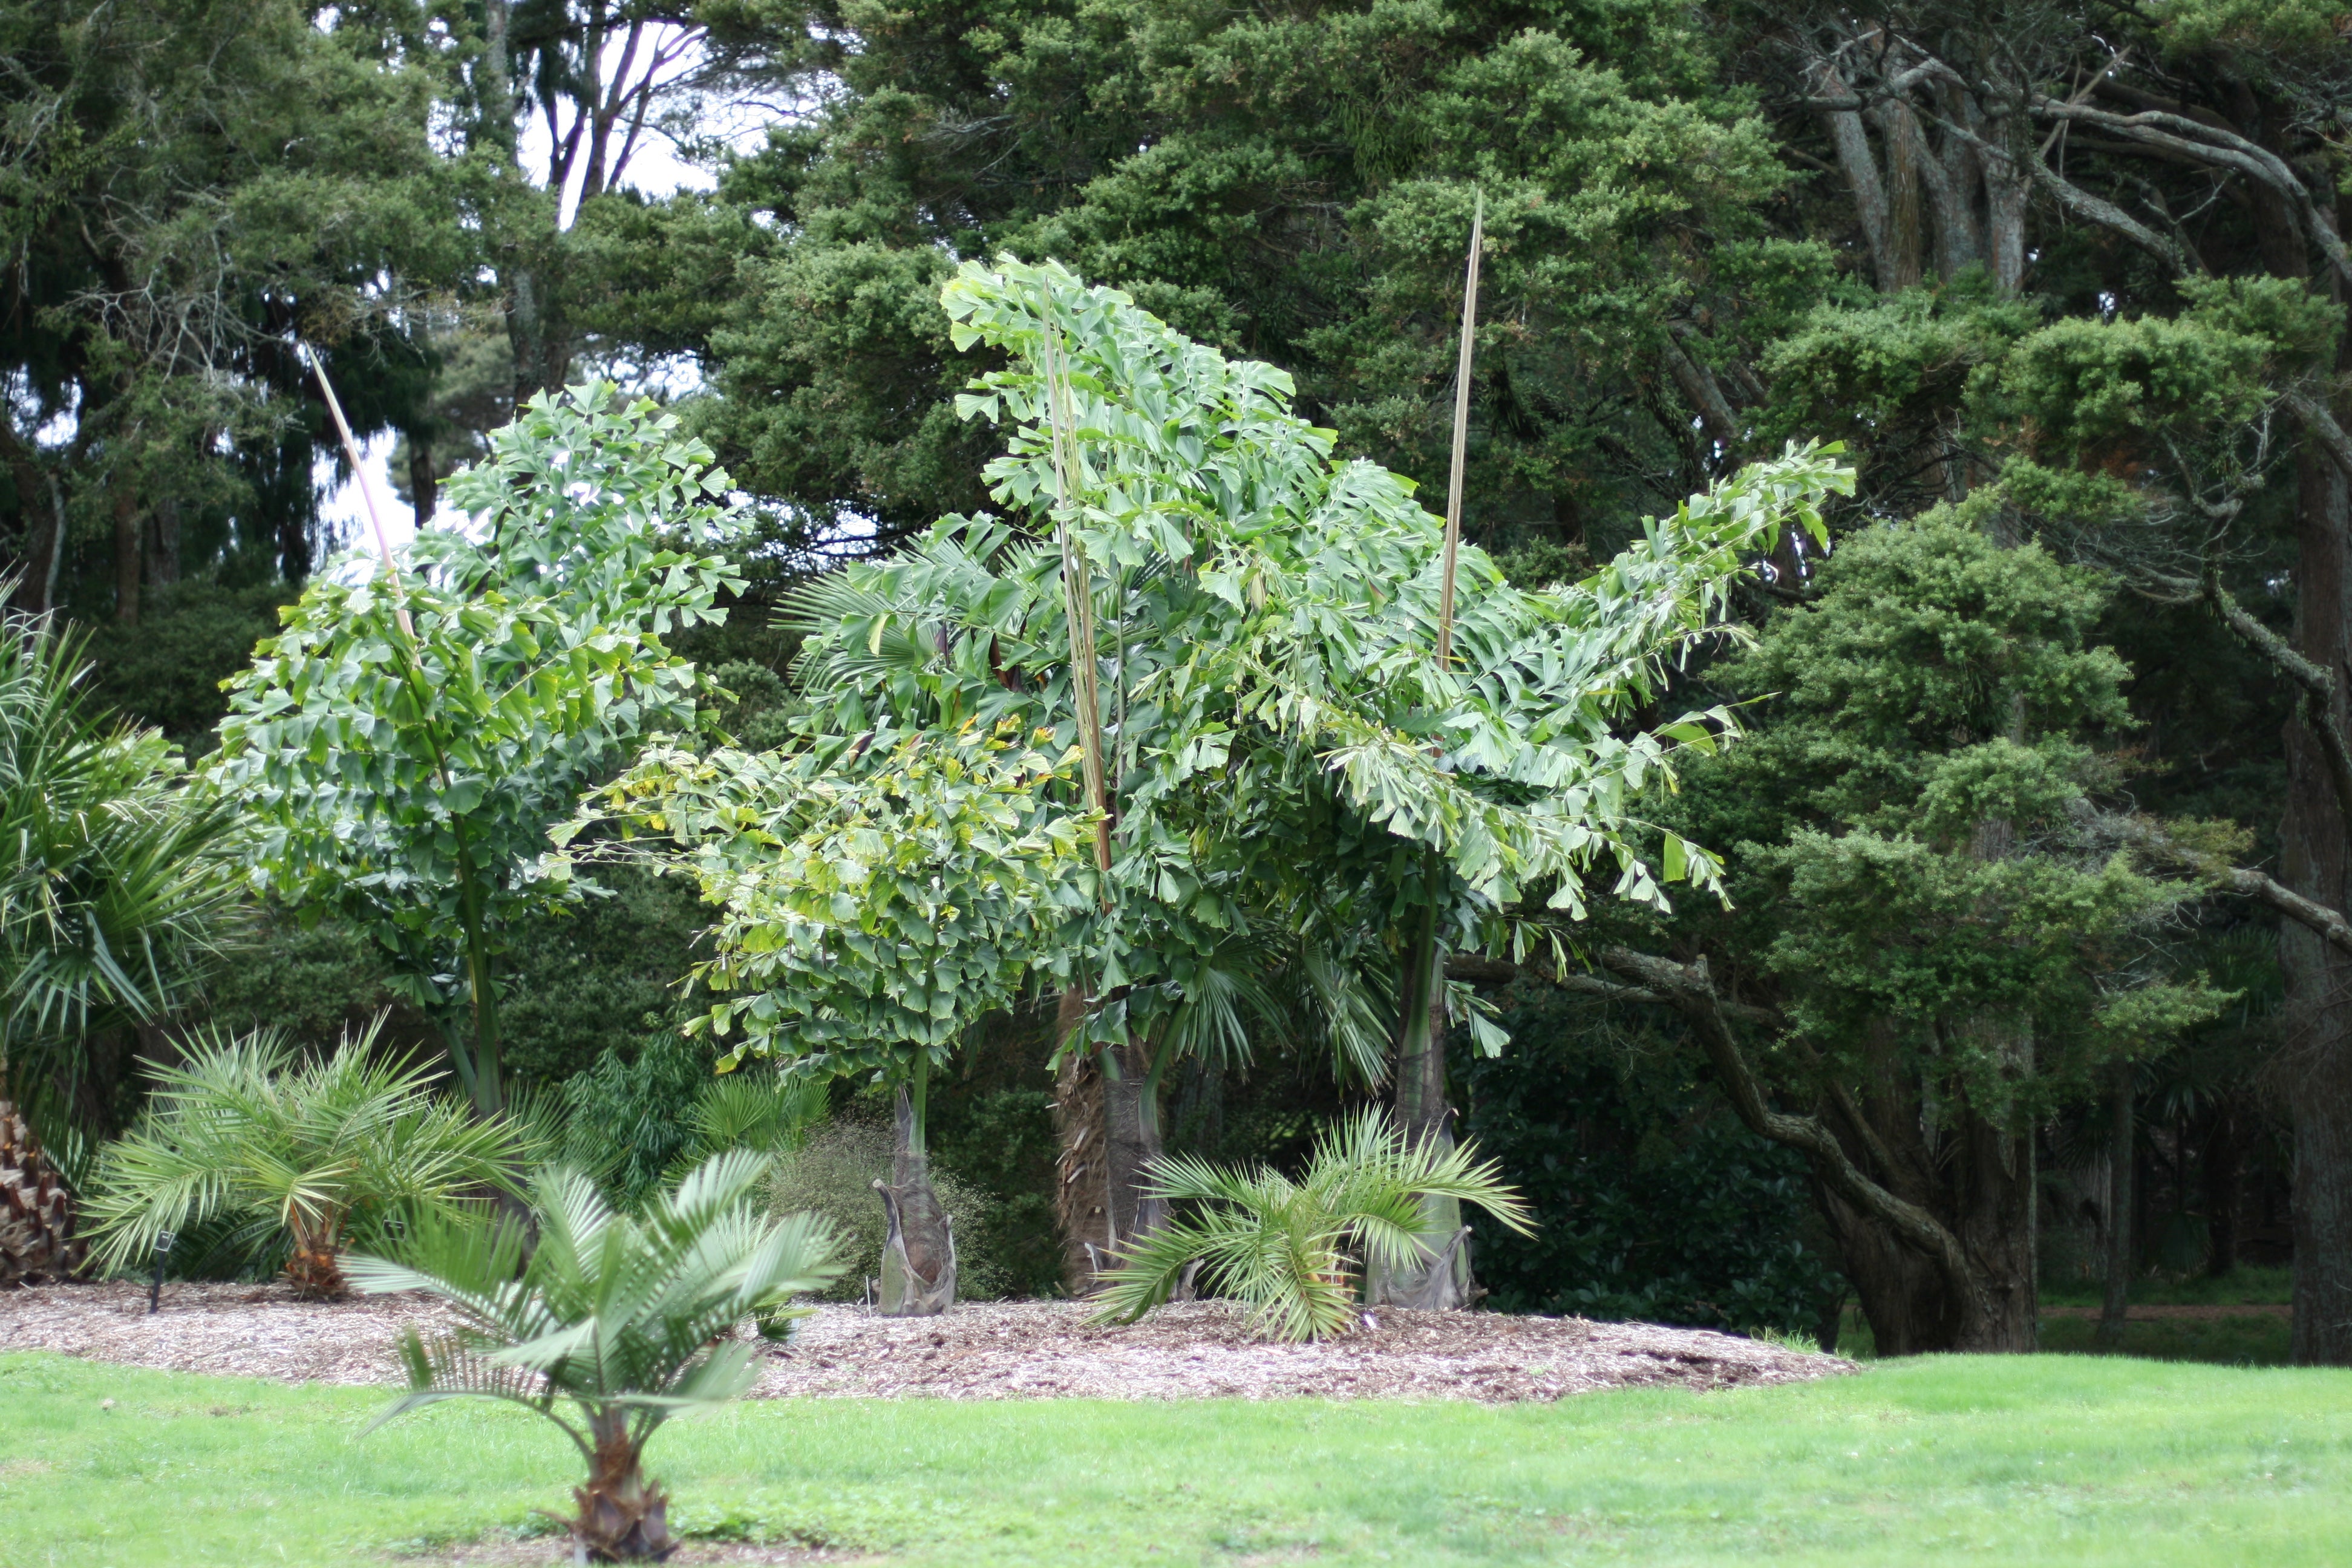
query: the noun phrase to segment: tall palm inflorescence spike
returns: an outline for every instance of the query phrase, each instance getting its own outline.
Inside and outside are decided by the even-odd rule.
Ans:
[[[572,1171],[544,1173],[532,1193],[536,1235],[526,1260],[524,1227],[503,1219],[486,1225],[433,1221],[415,1226],[400,1260],[359,1257],[347,1270],[362,1291],[427,1290],[453,1307],[460,1326],[429,1341],[410,1328],[402,1342],[410,1389],[382,1419],[447,1399],[479,1396],[517,1403],[551,1420],[572,1439],[588,1468],[572,1524],[575,1540],[595,1561],[665,1558],[677,1545],[667,1523],[667,1495],[642,1472],[643,1450],[655,1430],[677,1412],[736,1397],[756,1380],[752,1346],[730,1336],[748,1319],[770,1328],[792,1314],[791,1297],[821,1289],[840,1272],[828,1226],[808,1214],[773,1220],[759,1211],[770,1156],[740,1148],[713,1156],[635,1216],[614,1212],[589,1177]]]

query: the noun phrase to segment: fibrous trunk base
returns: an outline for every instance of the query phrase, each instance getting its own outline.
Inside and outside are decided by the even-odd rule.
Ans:
[[[927,1155],[914,1148],[912,1110],[903,1089],[898,1101],[892,1182],[872,1184],[885,1206],[887,1226],[881,1263],[880,1294],[876,1308],[885,1317],[920,1317],[942,1314],[955,1300],[956,1258],[951,1219],[942,1208],[929,1179]]]
[[[59,1282],[79,1272],[85,1258],[85,1244],[77,1237],[73,1199],[58,1171],[43,1151],[14,1103],[0,1098],[0,1289]]]
[[[577,1515],[570,1523],[575,1541],[592,1562],[666,1561],[678,1544],[667,1527],[667,1492],[643,1477],[632,1447],[625,1456],[611,1455],[600,1447],[588,1485],[574,1489]]]

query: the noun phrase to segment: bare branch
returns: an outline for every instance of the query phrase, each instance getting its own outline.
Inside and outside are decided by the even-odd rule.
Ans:
[[[1691,966],[1612,946],[1601,953],[1603,963],[1666,999],[1691,1023],[1725,1091],[1743,1122],[1760,1136],[1804,1152],[1823,1182],[1937,1266],[1952,1290],[1986,1310],[1958,1238],[1925,1209],[1885,1189],[1855,1165],[1833,1133],[1813,1116],[1796,1116],[1772,1110],[1732,1031],[1703,960]]]
[[[2176,839],[2155,822],[2143,817],[2100,816],[2095,823],[2157,860],[2195,875],[2219,889],[2254,900],[2307,929],[2340,951],[2352,955],[2352,925],[2342,914],[2296,892],[2265,874],[2232,865],[2226,860]]]
[[[2248,611],[2221,584],[2217,572],[2209,567],[2197,594],[2211,605],[2231,630],[2303,689],[2298,707],[2300,718],[2319,742],[2326,761],[2338,811],[2347,824],[2352,824],[2352,747],[2337,717],[2334,675],[2302,655]],[[2187,586],[2176,579],[2159,579],[2167,587]]]

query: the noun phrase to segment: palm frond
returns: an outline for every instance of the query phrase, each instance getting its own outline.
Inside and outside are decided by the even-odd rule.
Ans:
[[[772,1156],[740,1148],[713,1155],[635,1215],[614,1213],[586,1173],[566,1169],[542,1170],[531,1189],[538,1242],[523,1260],[519,1226],[442,1219],[416,1227],[398,1258],[355,1258],[347,1273],[365,1291],[426,1289],[456,1307],[462,1325],[448,1348],[419,1347],[407,1360],[410,1391],[394,1413],[431,1399],[467,1396],[513,1398],[532,1388],[543,1415],[557,1399],[578,1405],[593,1428],[626,1415],[636,1443],[678,1410],[734,1397],[756,1374],[747,1346],[719,1341],[740,1321],[779,1308],[793,1294],[820,1289],[840,1273],[831,1227],[810,1215],[773,1220],[759,1207]]]
[[[1362,1264],[1397,1268],[1424,1260],[1433,1248],[1423,1199],[1435,1194],[1477,1205],[1522,1235],[1531,1226],[1525,1203],[1469,1145],[1455,1149],[1404,1139],[1378,1107],[1343,1118],[1319,1135],[1303,1178],[1296,1182],[1268,1168],[1237,1172],[1185,1155],[1154,1163],[1148,1190],[1170,1203],[1192,1205],[1177,1218],[1139,1240],[1110,1272],[1097,1321],[1130,1321],[1168,1300],[1185,1269],[1197,1262],[1205,1285],[1250,1306],[1257,1332],[1293,1341],[1325,1337],[1346,1329],[1357,1309]]]

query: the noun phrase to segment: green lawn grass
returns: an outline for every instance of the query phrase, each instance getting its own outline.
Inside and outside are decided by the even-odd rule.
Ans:
[[[2343,1563],[2352,1535],[2352,1372],[2239,1369],[2083,1356],[1895,1361],[1825,1384],[1711,1394],[1638,1390],[1506,1409],[1446,1404],[791,1402],[744,1404],[672,1426],[651,1455],[686,1526],[828,1542],[903,1564],[1412,1563],[2264,1564]],[[0,1565],[377,1563],[510,1530],[567,1498],[574,1460],[554,1430],[511,1408],[446,1406],[360,1436],[383,1394],[144,1372],[39,1354],[0,1355]]]
[[[2284,1366],[2289,1363],[2291,1321],[2284,1314],[2244,1311],[2218,1317],[2127,1319],[2121,1350],[2111,1352],[2095,1345],[2095,1317],[2050,1313],[2049,1307],[2096,1309],[2103,1301],[2103,1289],[2096,1282],[2045,1282],[2039,1298],[2044,1312],[2040,1323],[2040,1347],[2044,1352],[2065,1354],[2111,1354],[2157,1360],[2208,1362],[2238,1366]],[[2218,1279],[2136,1279],[2129,1300],[2134,1308],[2158,1306],[2242,1307],[2285,1305],[2291,1299],[2291,1269],[2242,1268]],[[1858,1306],[1849,1303],[1843,1315],[1838,1351],[1843,1355],[1866,1361],[1876,1355],[1874,1337]]]
[[[2181,1279],[2140,1279],[2133,1281],[2129,1299],[2133,1305],[2283,1305],[2291,1301],[2292,1272],[2291,1268],[2242,1267],[2219,1277],[2198,1276]],[[2104,1300],[2104,1285],[2095,1279],[2043,1280],[2038,1296],[2042,1305],[2100,1306]]]

